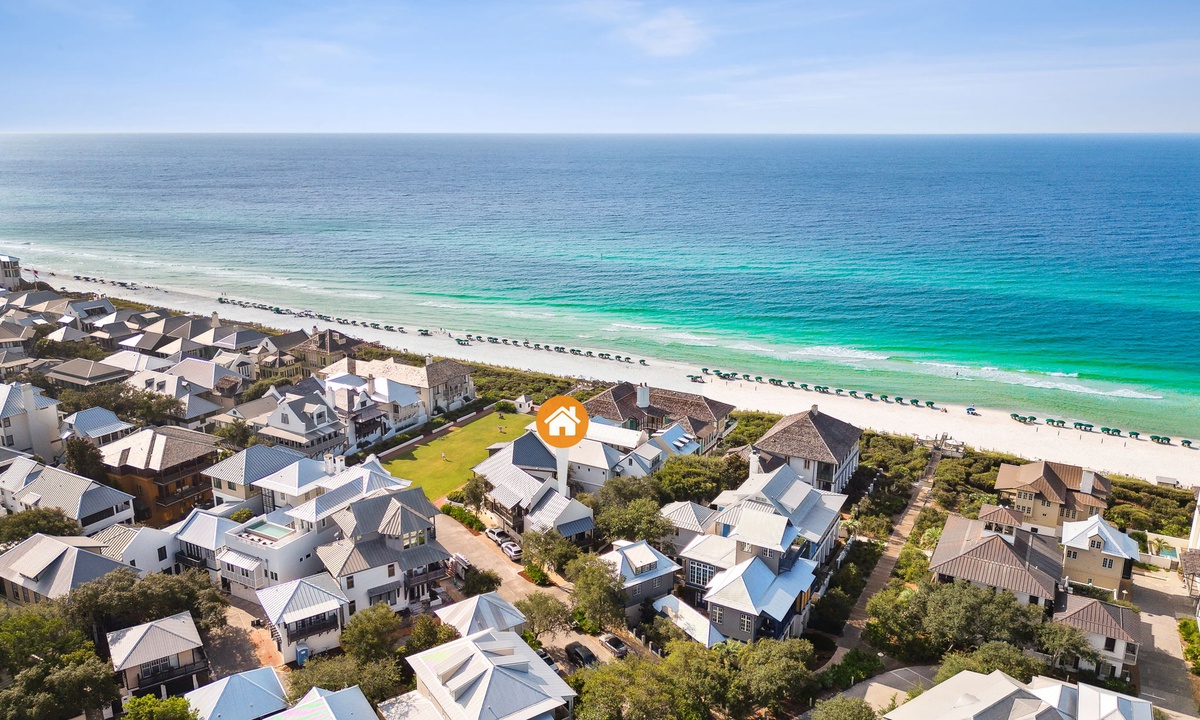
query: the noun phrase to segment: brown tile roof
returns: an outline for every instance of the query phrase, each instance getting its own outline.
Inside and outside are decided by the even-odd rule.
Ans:
[[[1138,615],[1128,608],[1075,594],[1063,594],[1056,604],[1052,620],[1076,627],[1084,632],[1122,640],[1128,643],[1141,644],[1140,621]]]
[[[292,347],[298,351],[315,351],[327,353],[340,351],[346,352],[364,343],[364,341],[354,338],[332,329],[326,329],[313,334],[303,341]]]
[[[1058,580],[1062,577],[1062,560],[1056,539],[1018,529],[1011,542],[998,535],[984,534],[984,521],[971,520],[958,516],[949,516],[930,563],[930,569],[934,573],[1011,591],[1019,597],[1034,595],[1044,598],[1055,598]]]
[[[653,387],[649,387],[649,407],[643,408],[637,406],[637,386],[628,382],[622,382],[586,401],[584,405],[590,416],[600,417],[622,424],[630,419],[636,419],[641,426],[647,418],[657,418],[664,421],[678,421],[692,434],[699,434],[706,426],[720,426],[736,407],[696,394]]]
[[[1111,487],[1111,481],[1102,475],[1073,465],[1042,461],[1019,466],[1004,463],[1000,467],[995,485],[996,490],[1024,490],[1039,493],[1051,501],[1071,509],[1083,507],[1106,507]],[[1092,487],[1090,493],[1082,490],[1085,477],[1090,474],[1092,478]]]
[[[768,430],[753,446],[760,451],[782,457],[797,457],[832,464],[841,464],[853,450],[861,435],[861,429],[818,410],[814,404],[812,410],[784,417]]]

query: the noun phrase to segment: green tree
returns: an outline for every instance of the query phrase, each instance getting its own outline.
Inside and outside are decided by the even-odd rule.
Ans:
[[[683,455],[670,458],[653,475],[663,500],[680,501],[684,500],[707,504],[722,490],[721,469],[724,464],[723,459],[696,455]]]
[[[7,612],[0,620],[0,666],[10,674],[15,675],[37,663],[62,657],[80,650],[93,651],[93,645],[86,635],[70,625],[57,603],[40,603],[23,607],[15,612]]]
[[[782,419],[782,415],[750,411],[734,411],[731,415],[737,422],[736,427],[722,440],[722,448],[731,449],[755,443],[774,425]]]
[[[810,715],[811,720],[877,720],[879,716],[868,702],[860,698],[842,696],[818,702]]]
[[[624,605],[626,595],[619,577],[614,567],[595,554],[587,553],[570,562],[566,569],[566,576],[574,585],[571,595],[573,609],[601,628],[614,628],[622,626],[625,622]]]
[[[597,493],[597,497],[600,507],[617,506],[625,506],[637,500],[642,499],[657,501],[659,497],[659,491],[657,483],[652,475],[639,477],[618,475],[606,481]]]
[[[239,418],[233,420],[233,422],[218,427],[213,431],[215,435],[221,438],[229,444],[235,447],[244,449],[249,446],[255,435],[254,429],[250,424]]]
[[[462,487],[463,499],[464,505],[475,512],[479,512],[485,501],[489,487],[487,480],[482,476],[475,474]]]
[[[252,510],[248,508],[241,508],[230,515],[230,520],[236,523],[243,523],[247,522],[253,518],[254,514]]]
[[[522,545],[525,558],[545,570],[553,569],[560,574],[569,562],[579,556],[580,552],[578,546],[561,536],[557,530],[550,528],[543,532],[535,531],[526,532],[522,537]]]
[[[942,664],[935,678],[935,683],[939,683],[952,677],[965,670],[988,674],[996,670],[1000,670],[1022,682],[1029,682],[1033,676],[1043,673],[1046,667],[1037,659],[1025,654],[1022,649],[1005,642],[990,642],[969,653],[950,653],[942,657]]]
[[[1076,627],[1057,622],[1048,622],[1039,626],[1037,633],[1037,643],[1040,649],[1050,657],[1050,664],[1055,667],[1075,666],[1077,662],[1083,661],[1095,664],[1099,661],[1100,655],[1083,632]]]
[[[730,682],[730,671],[720,660],[716,653],[689,639],[671,641],[667,646],[667,654],[657,669],[663,678],[669,678],[674,716],[683,720],[704,720],[712,715],[712,709],[726,707],[728,700],[727,692]]]
[[[111,484],[101,451],[95,445],[81,438],[73,437],[66,440],[63,467],[68,471],[80,476],[105,484]]]
[[[182,403],[173,397],[133,387],[123,383],[96,386],[82,390],[63,390],[59,396],[60,405],[58,409],[66,415],[93,407],[102,407],[110,410],[126,421],[139,423],[145,425],[160,425],[182,416]]]
[[[247,402],[262,398],[270,388],[290,386],[294,383],[291,378],[279,377],[275,378],[264,378],[256,381],[249,386],[243,395],[242,402]]]
[[[468,570],[463,586],[463,593],[467,598],[491,592],[499,588],[502,581],[500,576],[494,571],[486,569],[480,569],[472,567]]]
[[[394,659],[403,622],[390,608],[386,603],[378,603],[353,615],[343,630],[340,640],[341,646],[345,652],[359,662],[368,662]]]
[[[189,569],[178,575],[152,573],[140,578],[132,569],[117,569],[96,580],[77,586],[70,595],[70,602],[65,603],[65,612],[75,625],[95,639],[113,629],[128,627],[189,610],[199,630],[206,633],[225,625],[228,602],[206,572]]]
[[[647,498],[635,499],[627,505],[604,505],[595,521],[608,540],[626,539],[633,541],[645,540],[657,545],[661,543],[668,535],[673,533],[674,527],[661,513],[657,501]]]
[[[170,697],[165,700],[153,695],[135,697],[124,703],[124,720],[198,720],[198,712],[190,706],[188,701],[182,697]]]
[[[81,527],[74,519],[67,517],[61,509],[56,507],[36,507],[24,511],[0,517],[0,543],[19,542],[39,533],[57,536],[78,536],[81,532]]]
[[[459,638],[458,632],[452,626],[438,624],[431,615],[422,614],[417,617],[410,634],[403,648],[403,655],[409,656]]]
[[[778,717],[786,705],[796,702],[811,686],[815,677],[809,666],[814,656],[813,645],[805,639],[791,639],[779,641],[761,639],[747,645],[739,651],[737,658],[737,670],[731,681],[729,693],[737,713],[737,703],[749,703],[752,708],[764,708]]]
[[[111,665],[103,661],[89,650],[78,650],[54,661],[41,662],[22,671],[0,693],[0,716],[6,720],[61,720],[85,713],[94,718],[99,716],[99,709],[119,699],[119,689]]]
[[[542,591],[535,591],[515,603],[515,607],[526,616],[526,629],[537,639],[548,633],[555,634],[569,630],[571,626],[571,611],[567,604],[550,594]]]
[[[318,657],[310,659],[303,667],[289,674],[288,679],[289,698],[293,701],[298,700],[315,687],[332,691],[340,690],[357,685],[371,703],[376,704],[386,699],[401,694],[407,687],[408,675],[400,663],[393,659],[361,663],[347,655],[332,657]]]

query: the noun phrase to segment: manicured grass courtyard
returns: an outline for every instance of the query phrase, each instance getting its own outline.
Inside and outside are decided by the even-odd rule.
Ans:
[[[412,480],[415,486],[422,488],[429,499],[436,501],[464,483],[471,477],[473,467],[488,457],[487,447],[498,442],[512,441],[525,432],[524,428],[535,418],[530,415],[505,414],[502,421],[497,413],[492,413],[452,430],[430,442],[421,444],[385,463],[386,468],[395,476]],[[500,426],[504,427],[504,432],[498,431]]]

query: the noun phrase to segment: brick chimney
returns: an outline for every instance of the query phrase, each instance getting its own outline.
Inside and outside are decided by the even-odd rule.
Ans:
[[[347,373],[354,375],[356,374],[356,359],[352,356],[348,355],[346,359],[347,363],[346,368]]]
[[[815,417],[819,415],[818,405],[815,404],[811,406],[810,415],[811,417]]]

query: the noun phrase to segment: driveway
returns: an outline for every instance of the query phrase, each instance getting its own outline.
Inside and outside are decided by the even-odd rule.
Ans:
[[[1140,609],[1142,647],[1139,657],[1142,697],[1152,702],[1157,707],[1191,717],[1197,713],[1197,705],[1192,696],[1188,669],[1183,659],[1182,647],[1177,627],[1177,619],[1192,616],[1192,604],[1181,581],[1176,574],[1167,572],[1146,572],[1135,570],[1133,576],[1134,590],[1132,600]]]
[[[210,634],[206,648],[211,665],[212,677],[217,678],[264,666],[282,665],[282,658],[268,629],[252,627],[251,621],[263,614],[259,605],[238,598],[229,596],[230,606],[226,612],[227,626]]]
[[[484,534],[474,535],[461,524],[449,516],[442,514],[435,518],[438,542],[449,552],[464,555],[476,568],[491,570],[497,573],[502,581],[497,593],[508,602],[514,603],[536,591],[546,592],[569,604],[571,598],[562,587],[539,587],[521,577],[519,573],[524,567],[512,561]],[[613,659],[612,654],[601,646],[595,637],[575,632],[567,632],[541,638],[543,644],[565,675],[576,669],[566,661],[564,648],[570,642],[579,641],[588,647],[603,662]],[[622,633],[623,639],[634,648],[638,648],[629,634]]]

